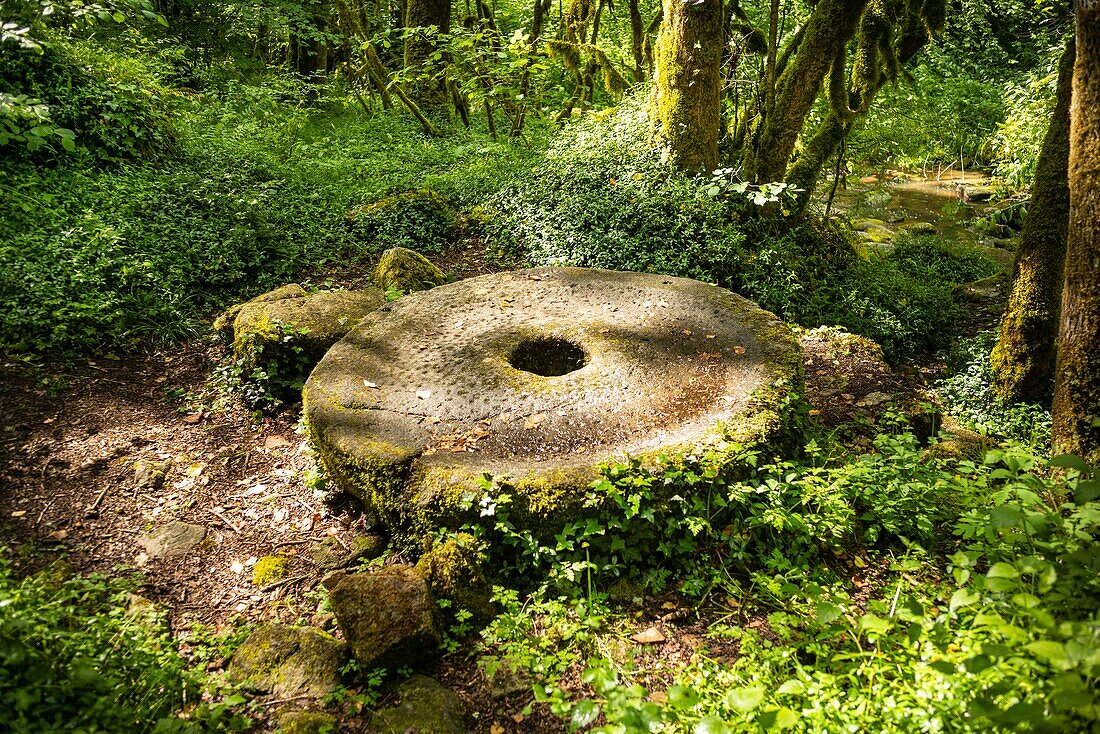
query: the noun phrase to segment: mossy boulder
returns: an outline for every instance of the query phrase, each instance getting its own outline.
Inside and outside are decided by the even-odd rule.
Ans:
[[[509,485],[511,520],[532,528],[582,512],[587,490],[605,462],[630,454],[653,466],[661,454],[674,457],[735,442],[763,447],[787,432],[793,397],[802,390],[802,351],[788,327],[769,313],[725,289],[683,278],[576,268],[539,268],[473,278],[404,297],[371,314],[328,352],[307,381],[302,397],[310,439],[327,473],[341,489],[358,497],[391,529],[408,538],[479,519],[478,507],[468,500],[483,497],[482,475],[493,474]]]
[[[365,250],[375,252],[394,247],[402,247],[425,252],[440,252],[455,239],[457,232],[457,219],[455,209],[440,195],[428,188],[400,193],[351,209],[346,216],[346,224],[349,231]]]
[[[429,289],[447,283],[447,277],[442,271],[423,255],[406,248],[399,247],[386,250],[381,257],[372,274],[372,279],[384,292],[397,291],[405,294]]]
[[[436,681],[423,675],[414,675],[400,685],[396,692],[399,700],[396,705],[380,709],[372,716],[369,729],[374,734],[464,734],[468,731],[464,720],[466,707],[456,694]]]
[[[462,609],[471,613],[475,621],[485,623],[493,618],[497,611],[492,601],[492,587],[486,576],[476,538],[466,533],[461,533],[435,545],[422,555],[415,569],[427,580],[435,597],[449,599],[456,609]]]
[[[229,679],[248,688],[282,697],[306,697],[323,698],[341,685],[340,670],[347,660],[347,646],[318,629],[273,623],[258,627],[232,656],[228,670]]]
[[[413,567],[394,564],[368,573],[334,574],[324,580],[329,592],[329,601],[338,624],[348,642],[361,670],[367,671],[380,667],[395,670],[400,667],[415,666],[428,661],[436,655],[442,640],[437,608],[426,581]]]
[[[234,357],[246,373],[272,360],[291,371],[307,372],[333,344],[357,324],[359,320],[385,303],[384,293],[375,288],[353,291],[326,291],[310,294],[299,285],[287,285],[227,310],[213,325],[232,341]]]
[[[379,535],[369,534],[352,538],[346,547],[333,538],[327,538],[310,544],[309,549],[310,556],[313,563],[323,570],[331,571],[350,566],[359,561],[378,557],[386,549],[386,539]]]
[[[151,558],[166,558],[184,555],[197,548],[206,538],[207,532],[206,527],[178,521],[173,521],[152,530],[139,538],[139,543]]]
[[[279,713],[276,717],[280,734],[323,734],[336,731],[337,721],[335,717],[324,712],[308,711],[297,709],[291,709]]]

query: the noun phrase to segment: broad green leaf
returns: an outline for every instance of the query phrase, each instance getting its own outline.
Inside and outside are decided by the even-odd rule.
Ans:
[[[986,574],[987,578],[996,578],[1015,579],[1019,577],[1019,571],[1011,564],[1004,562],[997,562],[991,566],[989,570]]]
[[[667,694],[669,703],[672,707],[680,709],[689,709],[694,707],[700,700],[700,694],[693,689],[687,686],[679,685],[673,685],[667,689],[666,694]]]
[[[600,706],[594,701],[586,699],[581,701],[574,707],[571,718],[572,725],[577,728],[584,728],[589,726],[594,723],[599,716],[600,712]]]
[[[731,707],[743,712],[748,712],[757,708],[763,700],[765,693],[764,689],[760,687],[742,687],[730,690],[726,696],[726,703]]]
[[[1056,666],[1061,667],[1070,665],[1071,663],[1064,644],[1056,641],[1048,640],[1041,640],[1024,645],[1025,649],[1034,654],[1038,657]]]
[[[1083,473],[1091,472],[1092,468],[1090,464],[1080,457],[1072,454],[1064,454],[1053,458],[1050,462],[1050,466],[1055,467],[1071,469],[1079,471]]]

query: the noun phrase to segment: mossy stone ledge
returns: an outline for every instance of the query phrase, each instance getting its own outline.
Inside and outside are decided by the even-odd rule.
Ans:
[[[502,478],[512,488],[512,521],[533,527],[578,513],[601,464],[630,455],[652,465],[661,454],[673,457],[728,442],[760,446],[785,432],[793,396],[802,392],[802,350],[787,326],[746,299],[715,286],[683,278],[579,268],[538,268],[478,277],[407,296],[367,316],[326,354],[305,385],[303,403],[310,438],[326,470],[342,490],[360,498],[390,529],[418,533],[477,519],[481,509],[469,499],[482,497],[481,479],[487,474]]]

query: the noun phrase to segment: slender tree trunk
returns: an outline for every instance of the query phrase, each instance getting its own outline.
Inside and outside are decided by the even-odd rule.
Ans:
[[[1076,58],[1070,114],[1069,184],[1070,208],[1055,387],[1052,411],[1054,448],[1056,452],[1074,453],[1096,465],[1100,465],[1100,302],[1100,4],[1094,0],[1076,0]]]
[[[529,55],[533,56],[536,50],[543,31],[545,19],[551,8],[551,0],[535,0],[531,30],[528,41]],[[529,65],[524,68],[519,87],[519,96],[520,101],[510,134],[514,137],[519,136],[522,132],[529,104],[527,97],[530,90],[530,70]]]
[[[1069,110],[1076,45],[1071,37],[1059,64],[1056,105],[1043,142],[1032,187],[1032,194],[1017,253],[1009,301],[1001,322],[999,339],[991,355],[998,393],[1009,401],[1046,402],[1050,397],[1053,382],[1064,261],[1069,219],[1068,167],[1070,126]]]
[[[750,148],[745,167],[747,176],[758,183],[784,180],[788,163],[805,120],[821,89],[824,77],[830,70],[837,50],[852,38],[868,0],[820,0],[806,24],[799,46],[776,83],[775,106],[772,116],[763,122]]]
[[[434,61],[431,57],[438,52],[437,40],[426,32],[411,29],[434,27],[438,28],[438,33],[445,34],[450,31],[451,13],[451,0],[408,0],[406,7],[405,26],[411,32],[406,38],[404,52],[404,64],[407,69],[421,67],[417,70],[427,75],[411,87],[409,97],[424,111],[445,107],[450,100],[445,74],[445,65],[442,60]]]
[[[644,37],[645,31],[639,5],[639,0],[629,0],[629,14],[632,42],[632,49],[634,64],[634,82],[642,82],[646,79],[644,48]]]
[[[674,164],[685,170],[712,170],[717,167],[720,118],[721,64],[724,38],[722,0],[664,0],[662,22],[655,48],[656,84],[651,101],[651,113],[654,123],[654,141],[667,146]]]

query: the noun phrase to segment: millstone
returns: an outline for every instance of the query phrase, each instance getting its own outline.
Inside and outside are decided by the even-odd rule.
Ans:
[[[801,349],[788,328],[771,314],[727,290],[693,280],[665,276],[573,268],[540,268],[474,278],[404,297],[367,316],[325,355],[305,385],[303,401],[310,436],[326,469],[342,489],[359,497],[392,528],[428,529],[479,514],[468,502],[485,494],[479,482],[485,474],[506,478],[513,491],[513,512],[530,525],[579,507],[602,462],[630,455],[651,463],[659,455],[681,455],[707,443],[765,441],[783,427],[785,396],[801,389]]]

